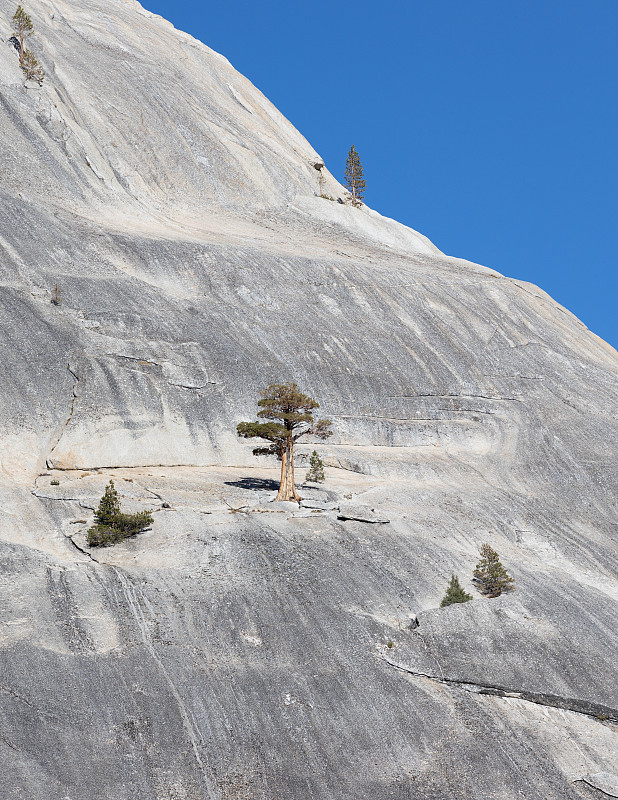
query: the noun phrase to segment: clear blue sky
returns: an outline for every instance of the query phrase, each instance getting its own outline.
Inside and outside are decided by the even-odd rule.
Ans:
[[[618,283],[616,259],[618,245],[618,0],[354,0],[315,0],[311,3],[277,0],[220,0],[216,3],[193,0],[144,0],[145,5],[223,54],[279,108],[323,156],[329,169],[341,180],[349,145],[355,144],[363,163],[368,186],[366,200],[371,207],[424,233],[444,252],[491,266],[505,274],[536,283],[583,320],[588,327],[618,348]]]

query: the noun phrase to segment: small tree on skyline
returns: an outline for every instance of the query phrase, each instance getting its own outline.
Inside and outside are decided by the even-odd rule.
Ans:
[[[31,18],[19,4],[18,7],[12,19],[15,34],[19,40],[20,44],[20,66],[24,66],[24,58],[26,53],[25,44],[24,46],[25,39],[32,35],[34,28]]]
[[[358,153],[353,144],[348,154],[347,158],[345,174],[345,181],[351,196],[353,206],[358,207],[362,206],[364,199],[364,194],[366,186],[363,169]]]
[[[254,448],[254,455],[276,455],[281,461],[281,472],[280,485],[276,500],[301,502],[295,487],[293,452],[295,442],[303,436],[310,434],[324,440],[332,435],[330,420],[324,419],[315,422],[312,411],[320,407],[316,401],[299,391],[296,383],[272,384],[261,392],[261,399],[257,402],[261,410],[256,415],[267,422],[242,422],[237,425],[237,434],[243,438],[261,438],[270,443],[267,447]]]

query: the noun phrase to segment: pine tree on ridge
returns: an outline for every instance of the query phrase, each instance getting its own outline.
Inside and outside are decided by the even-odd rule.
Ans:
[[[345,181],[351,196],[352,204],[355,207],[361,207],[363,204],[366,185],[363,169],[358,153],[353,144],[348,154],[347,158],[345,174]]]

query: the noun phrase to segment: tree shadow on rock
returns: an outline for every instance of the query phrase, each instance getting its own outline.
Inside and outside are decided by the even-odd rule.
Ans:
[[[256,491],[275,491],[279,489],[279,482],[273,480],[248,477],[234,481],[226,481],[224,484],[238,488]]]

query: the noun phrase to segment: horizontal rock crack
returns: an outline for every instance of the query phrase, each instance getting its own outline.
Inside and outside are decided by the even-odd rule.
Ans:
[[[493,401],[506,401],[523,402],[522,398],[479,395],[437,394],[428,393],[424,394],[422,393],[415,395],[403,395],[387,396],[387,399],[415,399],[424,398],[447,399],[460,399],[464,400],[469,399],[481,399]]]

